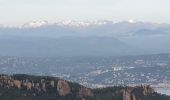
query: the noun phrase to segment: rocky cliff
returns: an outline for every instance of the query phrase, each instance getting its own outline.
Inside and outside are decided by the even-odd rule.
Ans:
[[[53,77],[43,76],[38,76],[18,75],[0,75],[0,100],[170,100],[170,97],[158,94],[149,86],[128,87],[118,86],[120,87],[111,87],[105,88],[91,89],[80,85],[76,83],[68,82],[68,81]]]

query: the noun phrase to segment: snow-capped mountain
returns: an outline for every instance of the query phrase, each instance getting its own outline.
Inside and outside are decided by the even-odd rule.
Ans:
[[[55,23],[49,23],[46,21],[32,21],[25,24],[21,27],[9,28],[11,27],[1,27],[0,34],[6,35],[11,34],[16,35],[43,36],[55,37],[70,36],[99,36],[116,37],[120,37],[139,36],[143,36],[143,35],[147,36],[156,35],[170,35],[170,25],[168,24],[162,24],[143,22],[137,22],[133,20],[117,22],[105,20],[93,21],[85,21],[69,20],[65,20],[63,21],[59,21]]]
[[[44,26],[49,25],[63,26],[74,27],[82,27],[95,26],[99,26],[104,25],[109,23],[112,24],[115,22],[106,20],[92,21],[83,21],[79,20],[81,21],[75,20],[61,20],[63,21],[58,21],[54,23],[48,23],[48,21],[31,21],[24,24],[23,24],[21,28],[35,28]]]
[[[52,23],[47,22],[49,21],[41,21],[37,20],[28,22],[24,24],[21,26],[18,27],[21,28],[35,28],[47,26],[61,26],[62,28],[62,26],[66,27],[64,26],[71,27],[86,27],[90,28],[91,26],[96,27],[107,26],[108,28],[111,27],[114,29],[116,26],[116,30],[121,28],[125,28],[124,27],[129,29],[130,28],[136,28],[140,27],[142,30],[142,28],[146,29],[144,28],[150,28],[148,29],[152,28],[153,29],[159,27],[166,27],[166,28],[170,26],[169,24],[162,24],[147,22],[142,22],[136,21],[132,19],[125,21],[117,21],[119,22],[108,20],[102,20],[92,21],[76,20],[65,20],[59,21]],[[0,24],[0,27],[2,27],[4,26]]]
[[[95,27],[106,26],[115,28],[115,27],[119,29],[120,28],[125,27],[130,28],[134,27],[133,28],[139,27],[142,28],[146,29],[144,28],[149,28],[164,27],[168,25],[169,24],[160,24],[156,23],[142,22],[138,22],[134,20],[131,19],[127,21],[122,21],[116,22],[108,20],[104,20],[90,21],[74,20],[66,20],[58,21],[54,23],[48,23],[48,21],[31,21],[24,24],[23,24],[21,28],[34,28],[51,25],[54,26],[60,26],[75,27],[89,27],[93,26]]]
[[[121,54],[127,50],[131,50],[128,52],[136,52],[130,49],[134,46],[136,48],[140,47],[140,51],[142,52],[146,50],[150,53],[162,53],[162,51],[169,53],[170,49],[169,45],[170,43],[170,25],[168,24],[147,23],[143,22],[137,22],[133,20],[118,22],[108,21],[106,20],[89,22],[91,21],[83,21],[67,20],[65,21],[59,21],[55,23],[49,23],[46,21],[32,21],[23,25],[22,27],[0,27],[0,48],[2,48],[2,54],[8,54],[7,50],[11,50],[16,49],[13,51],[23,50],[25,47],[23,54],[28,52],[32,50],[32,44],[42,44],[36,47],[42,46],[42,50],[46,47],[52,48],[50,49],[55,52],[50,54],[56,53],[59,49],[66,50],[65,52],[60,54],[66,54],[67,50],[76,50],[72,53],[75,53],[80,50],[81,51],[86,50],[86,51],[91,50],[88,48],[89,46],[93,47],[90,52],[89,55],[99,50],[103,50],[102,52],[98,52],[98,54],[104,54],[110,51],[107,55],[118,53],[118,52]],[[40,50],[35,47],[36,54]],[[120,42],[112,41],[116,39],[120,40]],[[47,48],[43,53],[49,52]],[[77,48],[82,48],[85,47],[88,49],[79,49]],[[121,50],[125,50],[125,51],[119,52]],[[92,37],[98,37],[96,38],[90,38]],[[128,45],[124,45],[124,43],[127,44]],[[86,52],[81,52],[86,54]],[[12,40],[11,42],[8,40]],[[118,49],[118,47],[122,47]],[[121,48],[126,47],[128,48]],[[16,46],[13,45],[16,44]]]
[[[81,21],[69,20],[65,20],[63,21],[59,21],[55,23],[56,25],[65,26],[77,26],[75,27],[84,26],[88,26],[92,23],[85,21]]]
[[[63,26],[67,26],[80,27],[85,27],[94,25],[98,26],[103,25],[110,23],[115,23],[112,21],[103,20],[95,21],[83,21],[69,20],[65,20],[63,21],[59,21],[54,24],[56,25]]]
[[[31,21],[29,22],[24,24],[22,27],[27,28],[31,28],[29,27],[34,28],[35,28],[43,26],[48,25],[48,21]]]

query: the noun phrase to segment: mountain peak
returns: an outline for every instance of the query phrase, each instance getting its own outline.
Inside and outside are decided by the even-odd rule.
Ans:
[[[136,21],[132,19],[128,20],[129,23],[136,23]]]
[[[31,28],[29,27],[34,28],[35,28],[43,26],[48,24],[48,21],[31,21],[29,22],[24,24],[23,27],[26,28]]]
[[[66,20],[62,21],[59,21],[54,24],[62,26],[69,26],[80,27],[84,26],[83,27],[94,25],[101,26],[99,25],[104,25],[109,23],[113,23],[113,21],[104,20],[92,21],[85,21],[71,20]]]

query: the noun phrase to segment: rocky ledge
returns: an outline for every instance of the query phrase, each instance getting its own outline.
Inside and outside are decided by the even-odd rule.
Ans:
[[[83,86],[76,83],[69,82],[65,80],[54,77],[43,76],[39,76],[19,75],[0,75],[0,100],[170,100],[170,97],[156,93],[150,86],[142,86],[131,87],[119,86],[103,88],[91,89]]]

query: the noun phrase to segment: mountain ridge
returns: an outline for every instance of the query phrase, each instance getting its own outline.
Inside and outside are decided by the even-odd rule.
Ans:
[[[12,38],[14,37],[10,38],[11,37],[3,38],[1,36],[0,40],[1,54],[2,55],[7,56],[5,55],[11,56],[9,55],[18,56],[40,56],[38,55],[45,56],[89,56],[91,55],[96,56],[113,55],[117,54],[117,55],[128,52],[129,50],[129,52],[134,49],[135,51],[135,48],[133,48],[129,45],[115,38],[107,37],[72,37],[52,38],[38,38],[30,37]]]
[[[35,40],[33,39],[37,38],[37,43],[33,43],[34,41],[29,41],[31,42],[25,44],[33,45],[40,44],[36,47],[43,46],[45,47],[40,50],[44,50],[49,47],[46,43],[40,43],[44,41],[38,38],[47,38],[44,40],[47,40],[51,38],[53,40],[60,38],[67,37],[73,37],[77,39],[77,40],[81,40],[82,38],[82,41],[77,41],[75,45],[71,45],[73,46],[70,50],[74,50],[76,45],[80,42],[82,43],[87,42],[85,43],[89,45],[94,45],[92,44],[94,43],[90,44],[87,38],[88,37],[101,37],[105,38],[106,37],[113,38],[113,41],[116,39],[120,41],[116,46],[113,42],[110,42],[114,44],[115,45],[110,45],[110,47],[106,47],[104,46],[108,46],[108,42],[103,42],[103,44],[105,43],[105,45],[100,46],[104,48],[99,48],[99,50],[105,50],[105,52],[101,52],[98,54],[104,54],[108,55],[108,53],[113,51],[117,51],[119,52],[110,53],[110,55],[119,54],[127,54],[127,55],[156,53],[169,53],[170,49],[169,45],[170,41],[170,25],[168,24],[157,24],[153,23],[137,22],[129,22],[125,21],[116,23],[109,21],[105,20],[107,21],[103,21],[95,22],[99,24],[98,25],[94,23],[92,24],[88,24],[88,22],[85,22],[85,26],[81,27],[77,27],[76,25],[83,24],[83,22],[70,21],[62,23],[51,24],[45,21],[32,22],[35,27],[24,28],[8,27],[0,27],[0,39],[6,38],[7,40],[3,42],[3,40],[0,46],[5,44],[6,43],[10,42],[10,38],[12,40],[23,39],[27,40],[28,37],[31,40]],[[57,53],[57,51],[54,47],[56,46],[56,42],[53,42],[48,44],[53,46],[48,49],[50,50],[54,49]],[[81,51],[85,52],[87,51],[88,48],[86,44],[86,47],[86,51],[77,49],[80,53]],[[122,48],[118,49],[122,44],[122,43],[127,44]],[[18,42],[18,43],[16,47],[20,45],[23,41]],[[102,42],[102,40],[99,42],[97,48]],[[75,56],[84,56],[82,55],[78,54]],[[10,46],[9,48],[8,46],[7,51],[10,50]],[[71,46],[65,45],[65,47],[70,47]],[[17,48],[21,50],[25,48]],[[63,49],[68,52],[68,49]],[[67,43],[69,42],[67,41],[62,41]],[[95,53],[96,49],[92,51]],[[111,50],[110,48],[115,48]],[[83,40],[86,38],[87,40]],[[81,49],[81,45],[79,48]],[[75,52],[77,52],[76,49]],[[43,23],[48,23],[46,24]],[[13,44],[12,42],[11,45]]]
[[[104,88],[93,89],[87,88],[76,83],[69,82],[55,77],[41,76],[33,76],[22,74],[17,74],[15,75],[0,75],[0,96],[1,100],[51,100],[78,100],[128,100],[140,100],[138,99],[145,100],[169,100],[170,98],[170,97],[156,93],[150,86],[145,86],[129,87],[119,86]]]
[[[92,22],[77,21],[67,20],[69,21],[64,21],[53,23],[49,23],[46,21],[32,21],[24,24],[23,26],[19,27],[0,27],[0,35],[8,35],[25,36],[23,35],[30,36],[41,36],[48,37],[48,36],[52,37],[71,36],[105,36],[118,37],[122,37],[137,36],[138,31],[143,30],[147,31],[146,32],[146,33],[152,31],[157,31],[157,33],[164,35],[169,35],[170,33],[170,24],[160,24],[156,23],[138,22],[133,22],[124,21],[120,22],[106,21],[108,20]],[[154,34],[155,33],[151,34],[154,35]]]

